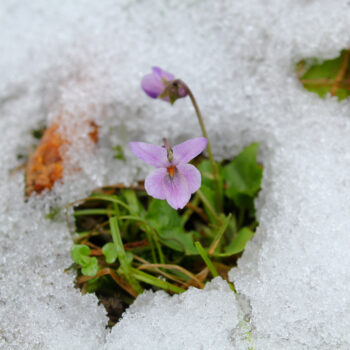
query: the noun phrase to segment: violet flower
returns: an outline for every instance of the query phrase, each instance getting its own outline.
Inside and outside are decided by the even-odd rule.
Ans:
[[[187,91],[185,87],[180,80],[175,80],[175,76],[170,73],[165,71],[158,67],[152,67],[152,73],[149,74],[143,77],[141,84],[142,89],[144,90],[146,94],[152,98],[160,98],[168,102],[174,103],[178,99],[187,96]]]
[[[131,142],[130,147],[133,153],[139,158],[145,162],[157,168],[145,178],[145,188],[147,193],[152,197],[163,200],[166,199],[170,206],[176,209],[182,209],[189,201],[192,193],[196,192],[200,188],[201,182],[201,173],[192,165],[187,163],[201,153],[207,145],[207,139],[203,137],[193,138],[171,148],[165,140],[165,147],[139,142]]]

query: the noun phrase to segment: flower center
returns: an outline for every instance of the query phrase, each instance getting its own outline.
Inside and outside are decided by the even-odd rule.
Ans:
[[[173,177],[175,172],[175,168],[177,168],[175,166],[171,166],[167,168],[168,174],[169,172],[170,177]]]

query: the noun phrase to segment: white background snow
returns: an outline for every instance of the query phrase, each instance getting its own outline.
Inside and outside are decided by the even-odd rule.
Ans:
[[[185,1],[113,1],[3,0],[0,4],[0,305],[0,349],[160,349],[350,349],[350,101],[322,100],[305,90],[297,80],[294,68],[297,61],[307,57],[334,57],[350,44],[350,1],[313,0]],[[193,289],[180,296],[171,298],[163,293],[144,293],[110,332],[104,328],[107,322],[104,309],[93,295],[82,295],[73,288],[74,274],[63,272],[70,264],[69,251],[71,240],[64,222],[53,222],[44,218],[49,209],[83,197],[98,185],[142,179],[147,171],[127,150],[128,141],[159,142],[164,135],[173,143],[201,135],[188,99],[179,101],[172,107],[163,102],[148,99],[140,89],[140,79],[154,65],[159,65],[185,80],[194,92],[202,109],[217,158],[229,158],[249,142],[257,141],[261,144],[260,159],[264,165],[263,188],[257,201],[259,227],[238,265],[230,274],[240,295],[237,299],[221,280],[215,280],[202,291]],[[82,151],[89,140],[77,136],[73,143],[68,161],[83,168],[80,174],[67,171],[65,183],[56,185],[53,192],[24,201],[24,172],[10,176],[10,170],[19,165],[16,155],[27,152],[33,143],[31,129],[55,119],[59,115],[74,126],[83,118],[93,118],[100,126],[100,142],[92,153]],[[117,144],[125,145],[127,162],[114,159],[112,147]]]

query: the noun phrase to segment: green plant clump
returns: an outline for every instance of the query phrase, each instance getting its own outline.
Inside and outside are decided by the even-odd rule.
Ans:
[[[223,212],[219,212],[215,198],[214,181],[210,161],[204,158],[196,159],[196,164],[202,175],[202,186],[183,210],[175,211],[166,201],[150,198],[141,186],[126,188],[118,185],[99,189],[74,209],[74,214],[76,229],[71,254],[78,273],[77,284],[84,292],[95,292],[109,313],[111,326],[116,322],[126,307],[145,289],[162,289],[172,294],[181,293],[191,286],[202,288],[212,277],[221,276],[227,280],[227,273],[236,262],[248,242],[253,236],[257,223],[255,216],[254,200],[260,189],[263,170],[261,165],[257,163],[258,143],[253,143],[245,148],[231,161],[226,161],[218,164],[219,181],[223,199]],[[234,286],[230,283],[230,289],[234,290]]]
[[[337,96],[340,101],[348,97],[350,93],[350,81],[349,50],[342,50],[339,56],[333,59],[325,60],[321,60],[314,58],[301,60],[297,65],[297,72],[299,79],[303,85],[308,91],[316,93],[322,98],[323,98],[329,94],[332,96]]]

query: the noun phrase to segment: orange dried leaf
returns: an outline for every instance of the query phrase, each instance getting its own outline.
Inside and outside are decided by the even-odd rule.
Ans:
[[[60,151],[61,146],[70,144],[58,131],[58,123],[56,122],[46,129],[43,136],[34,152],[30,157],[26,167],[26,195],[29,196],[32,192],[41,193],[43,190],[52,188],[56,181],[62,179],[63,175],[63,160]],[[89,134],[90,137],[95,144],[98,140],[98,127],[92,120],[90,123],[93,129]]]

